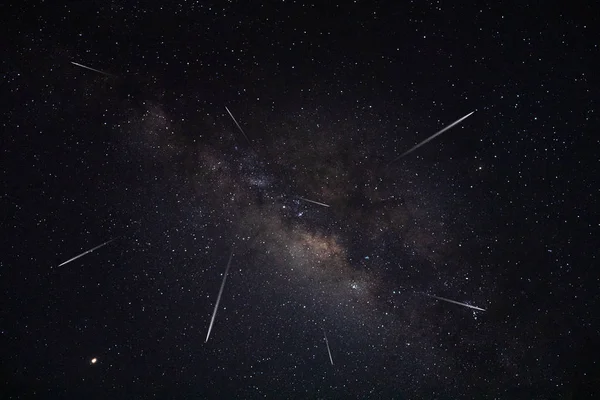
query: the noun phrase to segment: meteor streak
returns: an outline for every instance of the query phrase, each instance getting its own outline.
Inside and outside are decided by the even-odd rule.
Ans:
[[[308,199],[301,197],[298,196],[298,199],[308,202],[309,202],[325,207],[329,207],[331,206],[323,203]]]
[[[250,141],[249,139],[237,121],[233,115],[230,111],[226,105],[225,108],[228,113],[240,131],[248,142],[250,145]]]
[[[213,312],[210,323],[208,331],[206,338],[205,343],[209,340],[210,335],[214,322],[216,315],[221,299],[228,273],[230,267],[233,254],[233,250],[232,249],[223,279],[218,295]]]
[[[71,62],[73,65],[90,70],[104,75],[114,77],[114,75],[104,72],[100,70],[95,69],[75,62]]]
[[[58,265],[59,267],[69,263],[81,257],[85,256],[85,255],[94,251],[108,244],[117,239],[118,238],[114,238],[99,245],[80,254]]]
[[[475,310],[482,311],[486,311],[486,310],[481,308],[464,303],[463,303],[449,299],[433,295],[430,295],[426,294],[427,296],[440,300],[459,305],[470,308]]]
[[[328,341],[325,330],[323,330],[325,340],[329,357],[332,366],[333,365],[334,365],[330,349]]]
[[[421,142],[416,145],[393,160],[387,165],[390,165],[399,159],[411,153],[423,145],[427,143],[448,130],[452,128],[473,114],[475,111],[470,113],[452,123],[428,138]]]

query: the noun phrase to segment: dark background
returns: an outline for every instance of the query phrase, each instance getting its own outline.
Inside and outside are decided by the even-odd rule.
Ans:
[[[534,1],[491,3],[357,1],[325,5],[302,2],[83,2],[2,4],[2,76],[0,316],[0,398],[220,398],[575,399],[592,397],[600,384],[597,251],[598,217],[598,14],[594,8],[565,3],[561,8]],[[473,110],[473,116],[416,151],[388,166],[398,155]],[[231,249],[234,258],[209,342],[204,341]],[[59,268],[58,264],[113,238],[113,242]],[[486,309],[484,313],[427,296],[440,296]],[[236,128],[224,107],[232,111],[250,142]],[[335,365],[330,364],[322,331],[326,331]],[[110,76],[76,66],[71,61],[107,72]],[[300,200],[300,196],[328,204],[328,208]]]

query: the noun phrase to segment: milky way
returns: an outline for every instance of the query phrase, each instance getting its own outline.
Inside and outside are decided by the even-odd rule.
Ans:
[[[332,324],[340,336],[365,346],[402,346],[406,352],[418,351],[419,368],[456,368],[452,357],[448,357],[436,332],[440,330],[454,331],[452,316],[439,314],[442,307],[419,293],[424,291],[457,295],[463,299],[488,305],[487,295],[493,288],[478,292],[464,290],[461,280],[471,272],[470,265],[460,265],[464,256],[456,246],[459,221],[452,220],[453,195],[431,182],[421,168],[408,164],[385,170],[385,159],[394,153],[365,132],[352,127],[352,122],[315,122],[317,112],[305,112],[293,118],[272,115],[268,135],[262,135],[249,146],[223,113],[206,117],[202,112],[185,118],[215,121],[206,131],[189,132],[186,123],[177,123],[177,110],[167,113],[157,104],[146,106],[126,128],[128,140],[135,151],[158,162],[162,168],[182,178],[176,181],[190,188],[187,200],[195,208],[207,210],[213,224],[226,227],[227,235],[217,240],[239,247],[247,255],[236,261],[241,273],[263,282],[258,288],[267,298],[276,295],[284,303],[297,303],[309,311],[303,324],[317,331],[322,324]],[[299,200],[299,196],[312,197],[332,206],[327,208]],[[245,291],[238,282],[230,284],[229,291]],[[445,312],[467,314],[462,309]],[[251,272],[241,272],[252,264]]]
[[[469,8],[450,2],[302,2],[288,0],[273,2],[104,2],[9,2],[3,8],[5,35],[0,195],[2,233],[0,339],[0,392],[11,398],[303,398],[492,399],[580,398],[590,395],[597,382],[597,311],[598,163],[595,126],[597,37],[592,6],[548,8],[526,1],[511,6],[492,2]]]

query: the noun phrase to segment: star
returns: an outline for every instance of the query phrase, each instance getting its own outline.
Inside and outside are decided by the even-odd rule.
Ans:
[[[256,8],[241,2],[178,2],[170,8],[154,0],[129,8],[118,2],[78,2],[7,5],[3,40],[3,108],[0,183],[1,221],[2,367],[10,398],[27,398],[60,386],[64,398],[110,397],[241,398],[255,397],[338,398],[481,398],[483,393],[502,398],[579,398],[588,393],[599,370],[593,359],[594,310],[598,310],[597,265],[597,139],[593,132],[596,43],[592,13],[582,9],[541,7],[528,0],[513,10],[499,2],[475,9],[428,2],[267,2]]]

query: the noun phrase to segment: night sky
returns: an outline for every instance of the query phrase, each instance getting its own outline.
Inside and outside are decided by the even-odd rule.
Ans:
[[[2,5],[0,205],[1,214],[0,299],[0,399],[34,398],[387,399],[578,399],[592,397],[600,383],[599,213],[598,108],[600,57],[597,11],[573,3],[558,7],[530,1],[461,5],[445,0],[434,2],[310,2],[289,1],[167,2],[105,1],[33,2]],[[398,156],[470,112],[471,116],[403,158]]]

